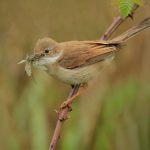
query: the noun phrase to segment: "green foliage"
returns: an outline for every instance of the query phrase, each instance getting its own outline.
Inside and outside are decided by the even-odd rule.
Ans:
[[[134,4],[142,5],[142,1],[140,0],[117,0],[117,5],[119,9],[119,12],[122,18],[124,18],[128,16],[131,12],[133,8]]]
[[[119,6],[119,10],[120,14],[123,18],[127,17],[131,12],[134,4],[132,0],[120,0]]]

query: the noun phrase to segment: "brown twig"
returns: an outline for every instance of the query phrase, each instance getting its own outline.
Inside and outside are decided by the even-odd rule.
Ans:
[[[108,40],[110,37],[116,30],[126,19],[130,17],[131,18],[133,19],[133,15],[135,11],[139,6],[140,5],[135,4],[131,13],[130,12],[130,16],[129,14],[124,20],[121,16],[117,16],[114,20],[113,22],[108,28],[101,38],[101,40]]]
[[[56,146],[57,143],[60,136],[60,132],[62,127],[62,123],[67,119],[67,115],[69,111],[69,107],[65,107],[67,108],[61,109],[58,113],[58,117],[55,129],[53,135],[50,145],[49,150],[55,150]],[[71,90],[67,99],[68,99],[75,95],[78,91],[80,87],[80,85],[75,85],[77,86],[74,86]]]
[[[67,116],[69,111],[69,107],[65,107],[64,109],[60,109],[58,113],[58,116],[56,125],[53,135],[50,145],[49,150],[55,150],[58,140],[60,136],[61,129],[64,121],[68,118]],[[121,18],[121,16],[116,17],[113,22],[101,38],[101,40],[108,40],[110,37],[116,30],[120,25],[121,24],[128,18],[131,17],[132,19],[133,14],[138,7],[138,5],[135,5],[132,12],[129,16],[124,19]],[[80,87],[80,85],[75,85],[71,90],[67,99],[67,100],[74,96],[78,91]],[[72,99],[71,103],[72,103],[74,99]]]

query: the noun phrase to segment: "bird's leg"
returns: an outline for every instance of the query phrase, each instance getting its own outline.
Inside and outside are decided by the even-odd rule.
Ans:
[[[68,107],[70,111],[72,110],[71,105],[71,104],[73,100],[74,99],[81,94],[83,90],[86,86],[88,84],[82,84],[81,86],[80,84],[80,89],[71,96],[73,97],[71,97],[61,104],[60,109],[64,109],[64,108]],[[77,85],[72,85],[70,86],[74,89],[76,86]],[[82,88],[82,89],[81,90],[81,88]]]

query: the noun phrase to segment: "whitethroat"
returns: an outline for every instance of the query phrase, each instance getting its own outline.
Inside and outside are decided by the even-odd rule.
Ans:
[[[77,85],[86,83],[90,80],[104,67],[105,67],[108,62],[112,60],[117,52],[121,49],[123,43],[124,43],[129,39],[141,31],[149,27],[150,27],[150,18],[147,18],[137,25],[133,27],[119,36],[110,40],[105,41],[101,40],[83,41],[71,41],[63,42],[59,43],[52,39],[47,37],[38,40],[34,49],[34,53],[31,55],[26,57],[26,59],[19,62],[20,63],[26,62],[25,69],[26,73],[30,76],[31,76],[31,66],[33,66],[41,69],[44,70],[50,75],[62,81],[71,85]]]

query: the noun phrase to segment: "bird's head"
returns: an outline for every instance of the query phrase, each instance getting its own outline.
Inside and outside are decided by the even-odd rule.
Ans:
[[[61,57],[63,52],[63,50],[61,51],[59,51],[59,44],[55,41],[50,38],[41,38],[43,39],[39,39],[36,44],[34,49],[34,53],[30,55],[27,55],[25,60],[20,61],[18,64],[25,63],[26,63],[25,68],[25,72],[26,70],[27,75],[31,76],[31,66],[33,65],[35,67],[45,70],[47,70],[47,65],[56,63]]]

